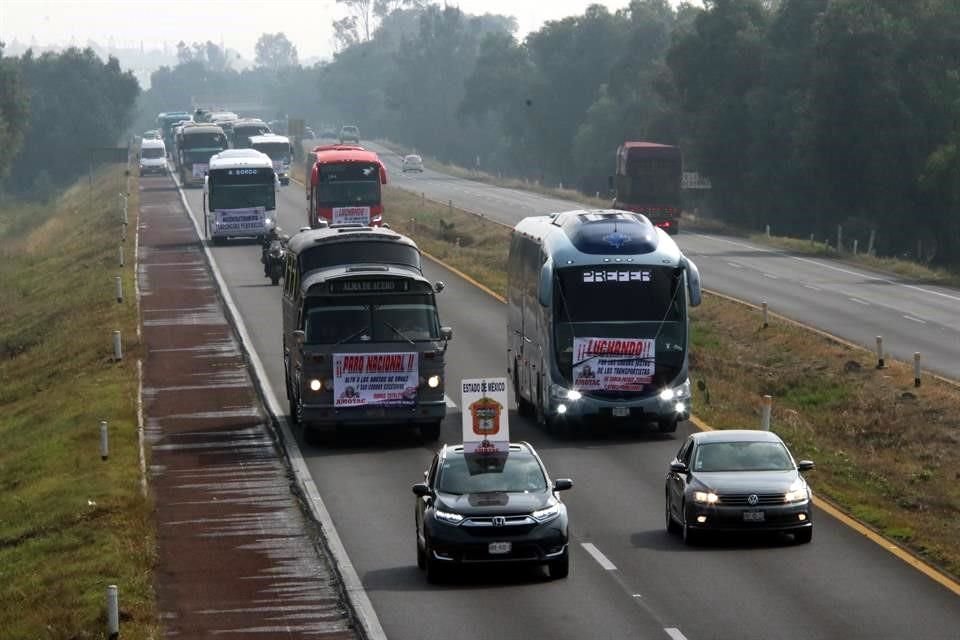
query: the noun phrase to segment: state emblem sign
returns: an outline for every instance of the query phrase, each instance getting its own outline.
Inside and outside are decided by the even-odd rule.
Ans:
[[[469,453],[484,453],[507,452],[509,448],[509,436],[507,382],[506,378],[462,379],[461,390],[462,426],[464,452]]]

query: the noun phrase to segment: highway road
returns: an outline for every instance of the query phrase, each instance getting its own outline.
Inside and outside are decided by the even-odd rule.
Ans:
[[[923,367],[954,380],[960,380],[960,290],[913,283],[838,262],[792,255],[767,248],[736,238],[683,232],[675,238],[683,251],[697,262],[706,288],[759,305],[766,300],[770,310],[871,349],[875,347],[875,336],[883,336],[885,351],[892,357],[912,363],[914,352],[921,353]],[[582,204],[457,178],[428,169],[421,173],[402,174],[399,155],[379,145],[364,143],[378,152],[387,165],[394,185],[485,216],[512,226],[525,216],[582,208]]]
[[[901,639],[905,638],[956,639],[960,623],[960,598],[839,522],[818,512],[813,544],[796,546],[779,539],[720,541],[691,549],[664,531],[663,488],[666,465],[692,427],[686,423],[670,436],[614,431],[576,439],[555,439],[513,413],[510,418],[513,439],[532,442],[555,477],[573,477],[575,489],[564,494],[571,517],[572,568],[569,579],[551,582],[536,571],[472,571],[448,585],[430,586],[415,565],[412,484],[420,480],[433,452],[407,430],[366,431],[347,441],[324,447],[301,446],[311,473],[388,636],[392,639],[469,638],[473,639],[602,638],[835,640],[840,638]],[[505,319],[502,304],[438,265],[427,264],[428,276],[448,283],[439,300],[442,322],[455,328],[447,373],[452,389],[461,378],[505,374]],[[263,276],[257,245],[239,244],[214,247],[213,252],[277,396],[284,399],[281,347],[280,294]],[[303,189],[295,183],[281,190],[280,217],[284,229],[297,229],[304,219]],[[459,411],[451,411],[443,427],[442,441],[459,442]],[[201,191],[193,188],[186,196],[195,214],[201,212]],[[721,278],[701,267],[714,288]],[[809,477],[816,490],[815,471]]]

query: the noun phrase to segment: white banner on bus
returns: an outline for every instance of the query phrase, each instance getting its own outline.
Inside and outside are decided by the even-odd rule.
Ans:
[[[369,225],[371,217],[371,212],[370,207],[334,207],[332,210],[332,224],[350,224]]]
[[[413,352],[393,352],[389,353],[334,354],[334,406],[338,408],[371,405],[409,406],[415,404],[419,382],[418,369],[418,354]]]
[[[464,451],[468,453],[489,453],[509,451],[507,378],[462,379],[461,388],[462,428]]]
[[[218,233],[235,232],[265,232],[265,207],[250,208],[218,210],[214,212],[217,224],[215,228]]]
[[[192,178],[203,178],[206,174],[208,170],[209,165],[206,163],[194,163],[192,166]]]
[[[655,368],[655,339],[627,339],[588,337],[578,337],[574,339],[573,362],[573,387],[579,391],[641,391],[647,385],[651,383]]]

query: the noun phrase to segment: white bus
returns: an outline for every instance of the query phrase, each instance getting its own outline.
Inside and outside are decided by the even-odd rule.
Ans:
[[[211,157],[204,185],[203,209],[206,237],[215,244],[229,237],[251,237],[262,239],[276,224],[277,191],[278,185],[272,162],[267,155],[251,149],[226,150]]]
[[[674,432],[678,421],[688,419],[692,408],[688,371],[689,325],[688,308],[701,303],[700,275],[695,265],[680,250],[671,237],[640,214],[614,210],[590,210],[524,218],[514,228],[509,255],[507,294],[507,370],[512,375],[519,410],[549,429],[573,422],[656,422],[661,432]]]
[[[288,185],[290,180],[290,167],[293,156],[293,147],[289,139],[285,136],[270,133],[248,137],[252,148],[266,154],[272,159],[273,166],[282,185]]]

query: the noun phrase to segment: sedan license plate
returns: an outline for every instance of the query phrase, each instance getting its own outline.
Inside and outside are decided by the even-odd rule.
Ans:
[[[506,554],[510,552],[512,548],[512,542],[491,542],[488,547],[488,551],[491,555],[502,554]]]
[[[763,522],[765,519],[765,513],[762,511],[743,511],[743,520],[746,522]]]
[[[616,417],[626,417],[630,415],[630,407],[614,407],[612,410],[612,415]]]

